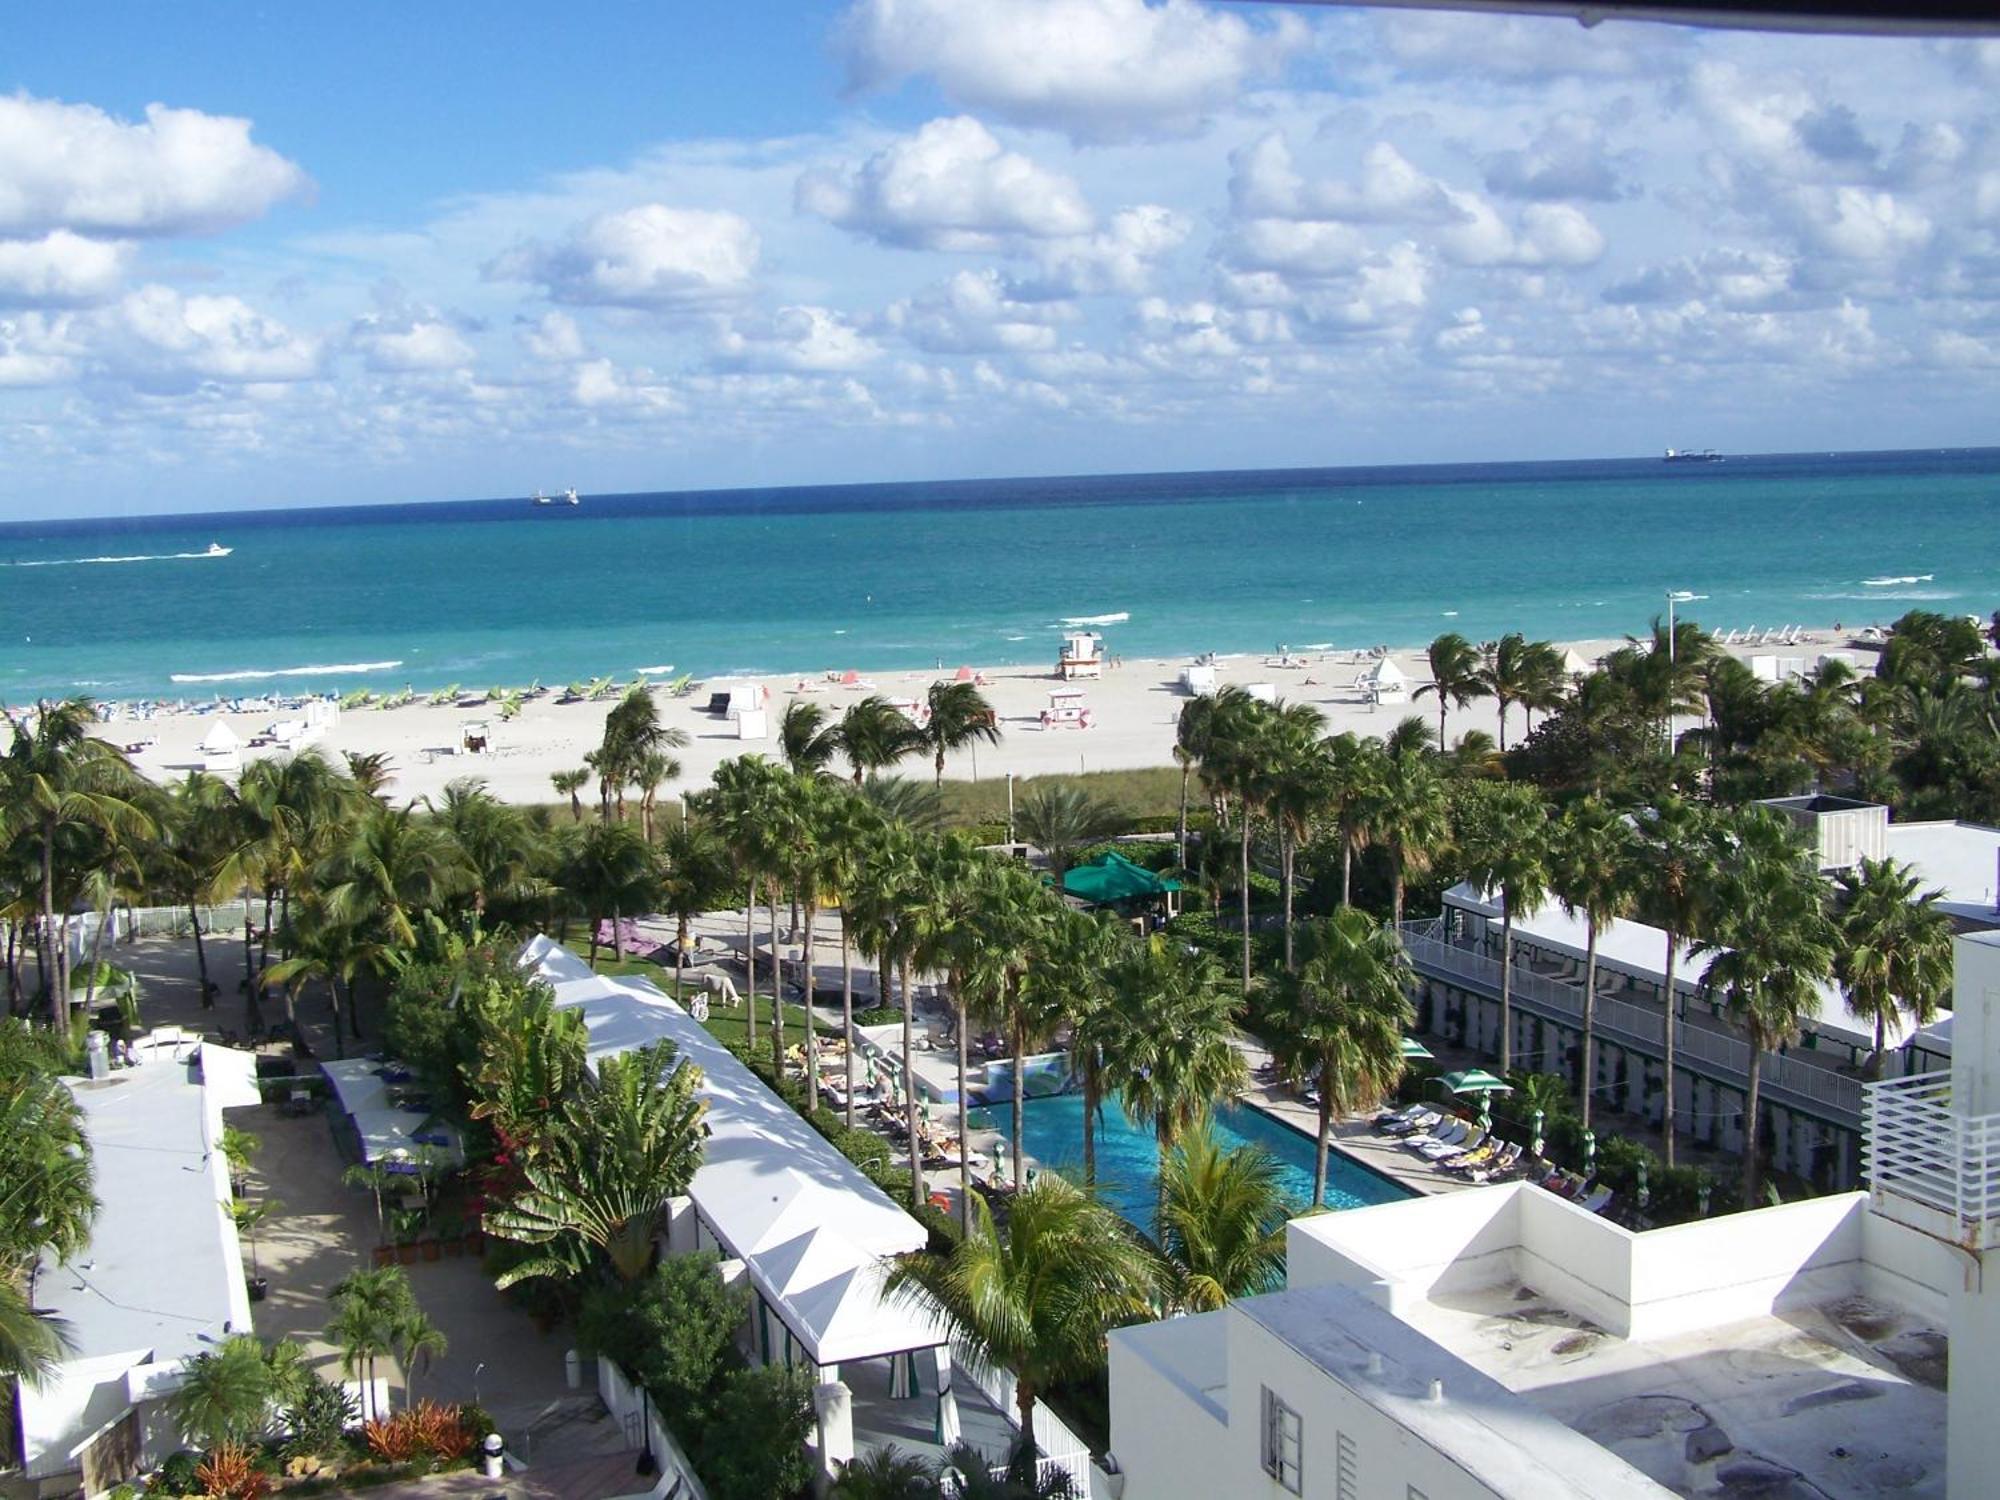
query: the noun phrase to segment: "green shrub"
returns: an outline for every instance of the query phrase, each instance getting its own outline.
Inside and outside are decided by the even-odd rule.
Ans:
[[[171,1454],[163,1462],[153,1480],[153,1489],[168,1495],[183,1496],[201,1494],[204,1487],[196,1476],[196,1470],[202,1461],[202,1455],[193,1449],[184,1449]]]
[[[767,1500],[799,1494],[811,1481],[813,1469],[803,1446],[814,1425],[811,1379],[803,1370],[766,1366],[733,1370],[721,1382],[704,1417],[696,1461],[711,1500]]]
[[[283,1418],[289,1434],[285,1452],[328,1458],[340,1451],[346,1431],[360,1424],[360,1411],[355,1398],[342,1388],[312,1371],[306,1371],[296,1398],[284,1409]]]
[[[678,1412],[695,1405],[714,1383],[728,1359],[735,1331],[749,1315],[748,1289],[724,1287],[714,1253],[669,1256],[646,1278],[638,1283],[593,1286],[584,1296],[576,1327],[585,1347],[612,1359],[647,1388],[662,1412]]]

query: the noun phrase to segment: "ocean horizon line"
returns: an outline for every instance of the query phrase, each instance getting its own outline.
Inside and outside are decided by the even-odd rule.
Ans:
[[[1908,460],[1922,456],[1968,458],[2000,454],[2000,444],[1895,449],[1813,450],[1722,453],[1720,464],[1668,465],[1662,454],[1539,459],[1472,460],[1303,466],[995,475],[916,479],[580,492],[582,500],[615,506],[614,514],[643,514],[628,502],[662,500],[700,503],[696,514],[731,514],[727,501],[773,500],[766,513],[788,513],[784,502],[811,496],[830,502],[868,492],[859,510],[942,508],[952,496],[1015,489],[1039,492],[1014,497],[1022,507],[1044,508],[1065,503],[1047,493],[1048,486],[1185,485],[1205,480],[1232,486],[1254,481],[1347,488],[1371,485],[1492,483],[1511,470],[1551,477],[1698,478],[1734,464],[1776,465],[1847,460]],[[426,513],[441,521],[509,519],[513,507],[549,520],[588,520],[581,507],[534,507],[532,493],[417,500],[387,500],[335,505],[308,504],[0,520],[0,540],[17,535],[42,537],[229,523],[263,527],[298,519],[323,524],[350,517],[360,522],[418,518]],[[135,561],[143,559],[93,558],[62,561]],[[1139,497],[1119,493],[1118,503],[1135,503]],[[849,508],[823,504],[807,511]],[[492,507],[510,507],[509,511],[485,515]]]

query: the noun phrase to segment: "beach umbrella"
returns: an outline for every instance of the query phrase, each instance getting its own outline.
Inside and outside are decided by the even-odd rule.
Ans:
[[[1533,1114],[1533,1136],[1530,1149],[1532,1155],[1538,1158],[1543,1156],[1545,1146],[1544,1135],[1545,1111],[1538,1107]]]
[[[1406,1061],[1415,1060],[1431,1060],[1434,1055],[1419,1041],[1408,1036],[1401,1038],[1401,1055]]]
[[[1513,1093],[1511,1085],[1485,1069],[1475,1068],[1446,1073],[1438,1080],[1454,1095],[1477,1093]]]
[[[974,670],[968,666],[963,665],[956,670],[954,681],[964,683],[974,681]]]

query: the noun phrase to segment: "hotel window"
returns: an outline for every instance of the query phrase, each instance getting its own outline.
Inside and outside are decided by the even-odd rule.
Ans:
[[[1302,1493],[1302,1432],[1300,1415],[1281,1400],[1268,1387],[1262,1390],[1262,1468],[1288,1492],[1296,1495]]]

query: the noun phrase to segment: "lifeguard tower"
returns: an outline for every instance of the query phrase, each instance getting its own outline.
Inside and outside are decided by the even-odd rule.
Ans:
[[[1066,728],[1087,729],[1093,725],[1093,714],[1081,689],[1061,688],[1050,691],[1048,705],[1040,715],[1041,727],[1045,730]]]
[[[1074,631],[1065,635],[1057,666],[1057,676],[1064,681],[1100,678],[1103,670],[1102,637],[1096,632]]]

